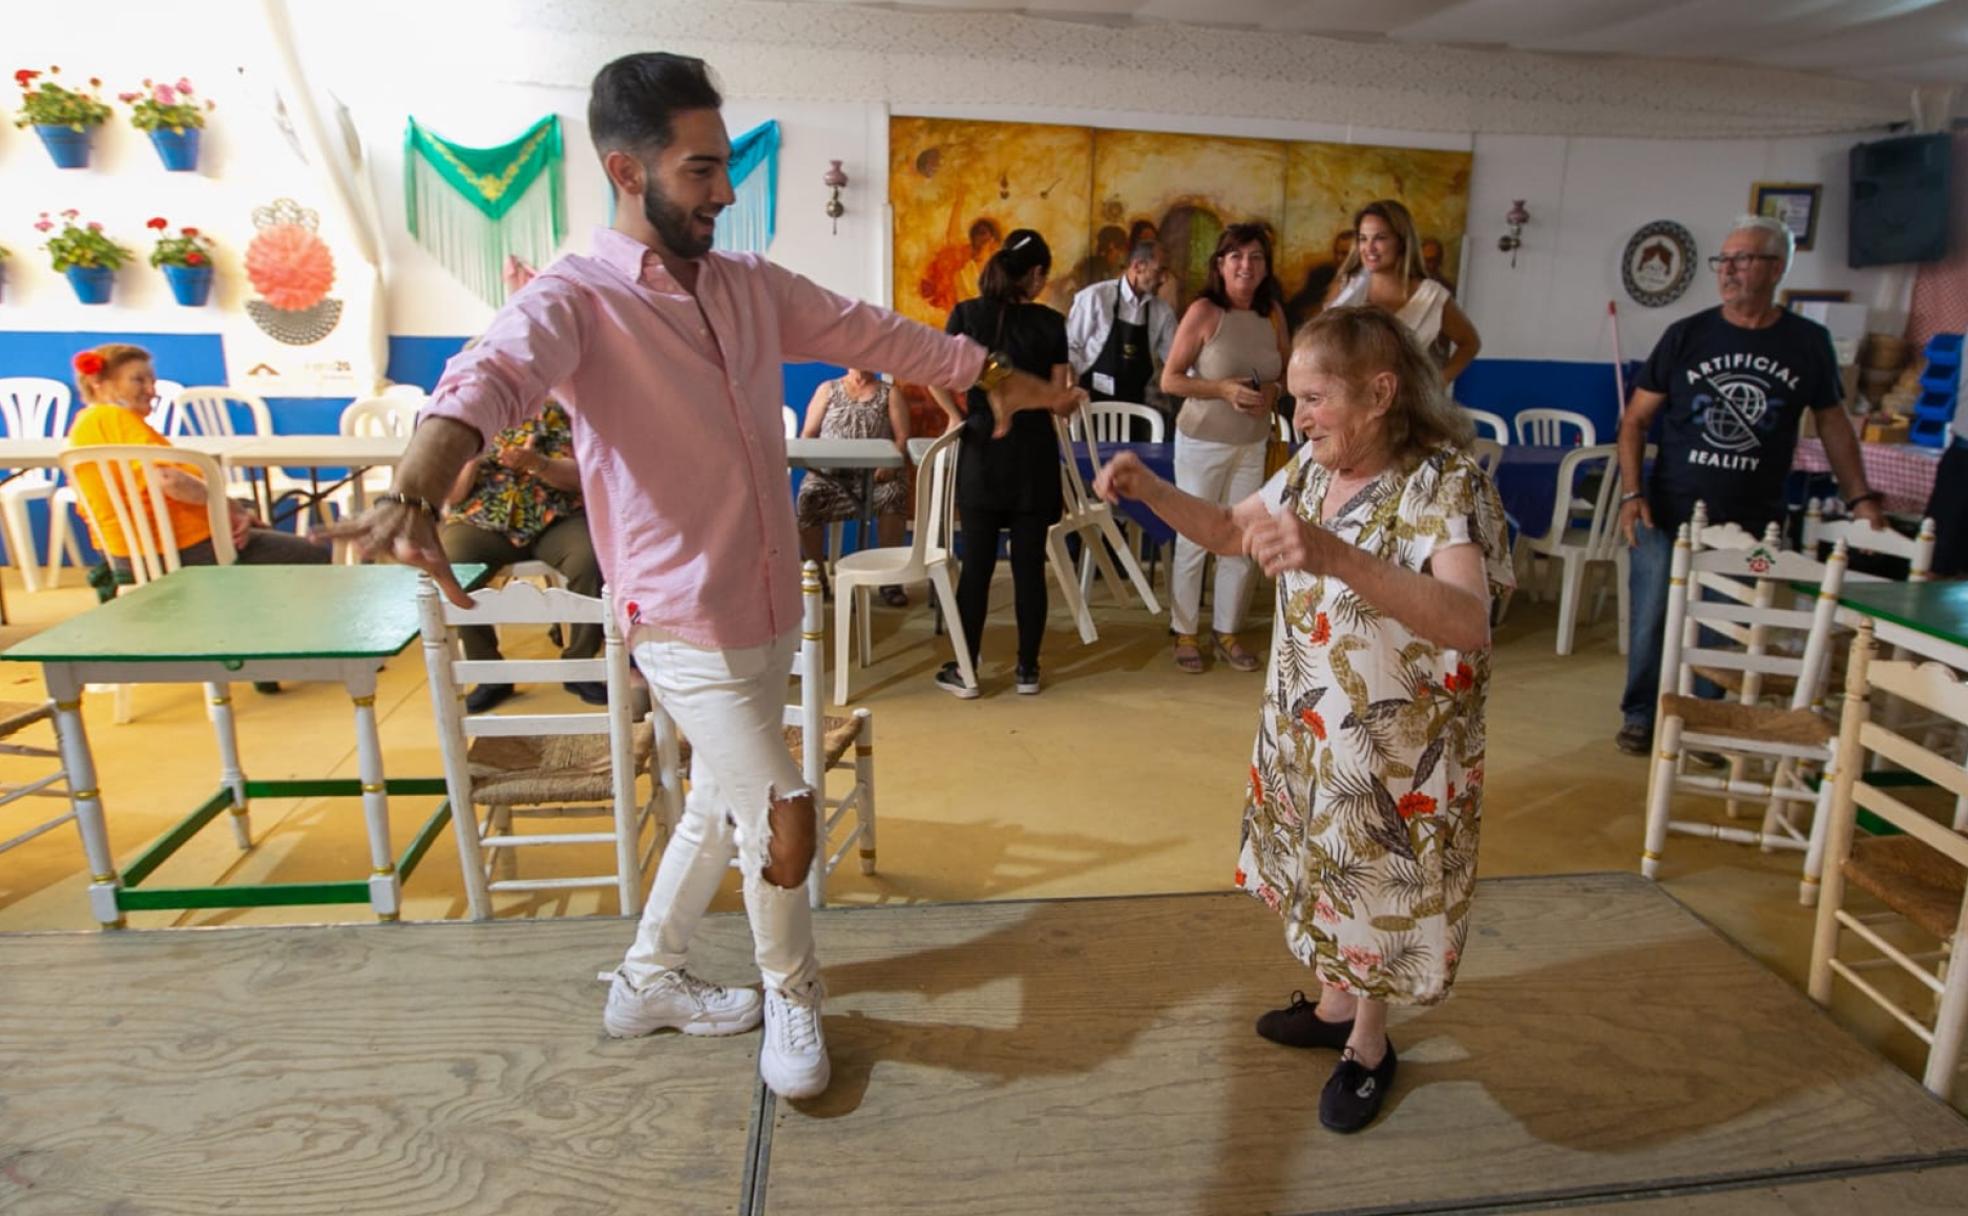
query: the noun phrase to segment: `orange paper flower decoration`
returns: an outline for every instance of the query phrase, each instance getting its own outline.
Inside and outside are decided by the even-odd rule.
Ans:
[[[321,301],[334,282],[334,266],[330,250],[315,233],[298,224],[281,224],[265,228],[253,239],[246,252],[246,270],[252,284],[271,306],[285,310],[304,310]]]

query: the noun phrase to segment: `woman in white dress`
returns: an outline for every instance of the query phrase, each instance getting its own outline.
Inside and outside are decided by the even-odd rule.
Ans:
[[[1367,203],[1354,215],[1355,242],[1328,292],[1325,307],[1372,305],[1398,318],[1425,349],[1434,347],[1438,338],[1446,339],[1451,348],[1440,370],[1444,384],[1453,382],[1479,351],[1481,343],[1475,327],[1454,301],[1445,285],[1428,276],[1421,257],[1421,242],[1410,213],[1400,201],[1385,199]]]

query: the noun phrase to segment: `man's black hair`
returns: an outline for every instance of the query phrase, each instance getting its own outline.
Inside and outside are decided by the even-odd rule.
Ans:
[[[679,111],[722,108],[721,96],[706,64],[700,59],[661,52],[643,52],[620,57],[602,68],[593,81],[587,117],[594,145],[603,156],[612,151],[651,153],[664,149],[674,138],[673,116]]]

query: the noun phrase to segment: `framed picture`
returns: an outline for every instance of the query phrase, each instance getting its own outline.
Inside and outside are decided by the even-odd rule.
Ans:
[[[1694,236],[1683,226],[1673,221],[1659,220],[1643,226],[1629,240],[1621,257],[1621,279],[1626,290],[1635,301],[1646,307],[1662,307],[1678,299],[1693,281],[1697,257]]]
[[[1852,293],[1848,290],[1818,289],[1784,289],[1781,294],[1780,303],[1787,308],[1796,303],[1821,302],[1846,303],[1850,302]]]
[[[1753,182],[1750,209],[1753,214],[1777,219],[1789,229],[1795,238],[1795,247],[1799,252],[1813,249],[1822,185],[1815,183],[1779,183]]]

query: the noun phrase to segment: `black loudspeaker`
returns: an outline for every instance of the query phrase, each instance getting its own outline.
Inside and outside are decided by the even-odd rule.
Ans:
[[[1947,256],[1950,141],[1945,133],[1897,138],[1855,145],[1850,152],[1851,193],[1848,264],[1854,268],[1883,264],[1934,261]]]

